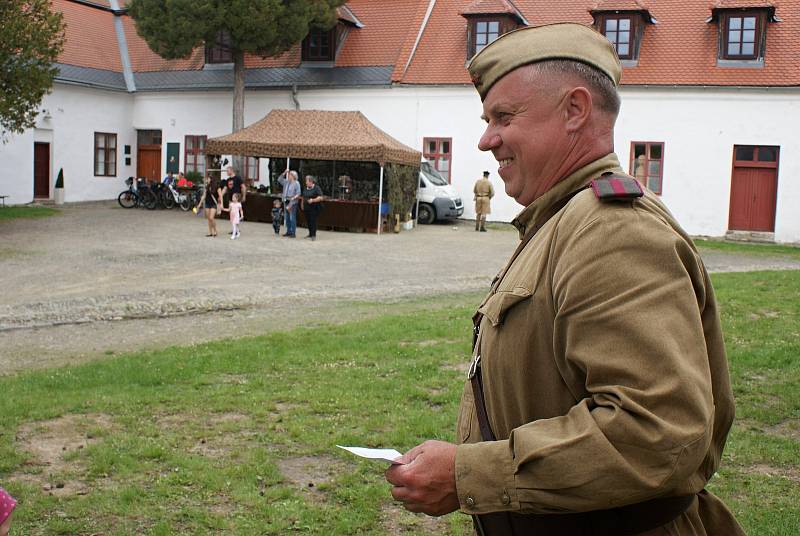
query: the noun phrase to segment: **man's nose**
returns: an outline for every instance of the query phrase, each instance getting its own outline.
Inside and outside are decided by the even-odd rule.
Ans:
[[[501,144],[501,139],[499,135],[493,132],[489,126],[480,138],[478,145],[479,150],[484,151],[489,151],[497,147]]]

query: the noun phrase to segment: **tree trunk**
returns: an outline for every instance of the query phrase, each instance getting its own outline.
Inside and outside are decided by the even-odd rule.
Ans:
[[[245,82],[244,55],[244,51],[237,49],[233,49],[234,71],[234,82],[233,111],[232,132],[236,132],[244,128],[244,104],[245,100],[244,96]],[[244,175],[244,157],[240,155],[233,155],[233,164],[237,174]]]

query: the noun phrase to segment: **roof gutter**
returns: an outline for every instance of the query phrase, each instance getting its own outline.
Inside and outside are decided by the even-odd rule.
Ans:
[[[117,0],[110,0],[112,11],[114,15],[114,22],[117,38],[121,62],[123,69],[123,74],[127,89],[127,91],[132,93],[136,91],[135,79],[132,68],[122,19],[122,15],[126,12],[120,8]]]
[[[401,79],[405,78],[406,73],[414,56],[420,42],[425,29],[430,18],[431,14],[437,0],[429,0],[429,4],[427,10],[411,52],[404,68],[403,73]]]

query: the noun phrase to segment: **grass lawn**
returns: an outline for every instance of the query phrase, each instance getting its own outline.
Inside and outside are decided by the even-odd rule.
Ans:
[[[778,257],[788,257],[796,259],[800,259],[800,247],[796,246],[755,243],[747,243],[728,241],[716,239],[694,239],[695,244],[701,253],[708,250],[761,256]]]
[[[52,208],[35,206],[8,206],[4,207],[0,207],[0,222],[24,218],[42,218],[52,216],[57,214],[61,211]]]
[[[472,298],[461,306],[387,316],[352,323],[116,357],[85,365],[0,377],[0,483],[19,499],[15,530],[24,535],[238,534],[472,534],[468,517],[458,514],[435,520],[406,513],[393,504],[382,475],[385,464],[360,460],[335,448],[335,444],[394,447],[404,451],[426,438],[451,439],[469,348]],[[731,506],[750,535],[795,535],[800,533],[800,360],[800,271],[718,275],[714,277],[723,312],[739,418],[728,444],[722,470],[708,486]]]

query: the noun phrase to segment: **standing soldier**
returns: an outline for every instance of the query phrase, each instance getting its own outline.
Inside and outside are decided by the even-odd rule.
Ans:
[[[478,179],[473,187],[474,195],[476,218],[476,222],[475,231],[486,232],[485,224],[487,215],[491,213],[491,199],[494,195],[494,189],[489,179],[490,171],[483,171],[483,177]]]
[[[583,25],[566,23],[515,30],[494,41],[473,58],[468,68],[482,100],[486,127],[478,148],[494,153],[507,194],[526,207],[514,221],[522,240],[474,316],[473,361],[463,394],[456,436],[459,445],[430,440],[410,450],[386,472],[394,496],[410,510],[439,516],[458,509],[473,516],[477,534],[491,536],[537,535],[568,536],[743,535],[743,531],[722,501],[704,488],[718,468],[735,410],[718,310],[710,278],[693,243],[657,197],[624,172],[613,150],[614,128],[620,105],[617,89],[622,69],[612,46],[604,36]]]

